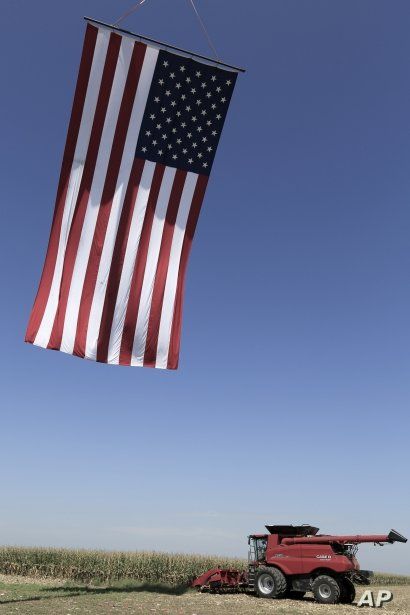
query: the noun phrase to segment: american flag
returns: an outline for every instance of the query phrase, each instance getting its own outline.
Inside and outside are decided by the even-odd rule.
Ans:
[[[26,342],[104,363],[174,369],[178,367],[184,282],[190,249],[214,157],[237,76],[237,72],[138,40],[125,33],[88,22],[64,154],[48,248],[42,275],[26,334]]]

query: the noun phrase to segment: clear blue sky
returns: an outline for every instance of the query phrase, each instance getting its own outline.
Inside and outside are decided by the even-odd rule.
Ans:
[[[1,492],[0,543],[210,552],[246,555],[246,535],[274,522],[309,522],[328,532],[382,532],[392,527],[410,536],[409,444],[410,78],[410,6],[408,0],[325,0],[197,1],[222,58],[247,67],[236,88],[199,223],[188,272],[180,366],[177,372],[107,366],[24,345],[23,337],[43,264],[84,31],[83,14],[111,22],[131,5],[131,1],[89,0],[67,2],[2,0],[1,190],[2,196],[1,254],[2,280],[1,427],[0,472]],[[125,21],[123,27],[207,54],[206,44],[186,0],[148,0],[143,8]],[[382,549],[362,548],[362,566],[410,573],[409,546],[399,544]]]

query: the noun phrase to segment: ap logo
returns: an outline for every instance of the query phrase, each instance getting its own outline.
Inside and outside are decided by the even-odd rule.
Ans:
[[[386,590],[382,589],[377,592],[377,596],[375,599],[372,590],[366,590],[361,597],[357,604],[358,607],[368,606],[377,608],[382,606],[385,603],[387,603],[393,600],[393,594],[390,590]]]

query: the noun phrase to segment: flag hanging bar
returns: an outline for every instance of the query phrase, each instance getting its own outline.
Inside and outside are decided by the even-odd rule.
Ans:
[[[239,67],[193,52],[181,48],[138,34],[132,32],[104,22],[85,16],[84,19],[91,24],[98,24],[98,26],[103,27],[115,32],[116,31],[140,41],[144,42],[148,42],[152,45],[160,49],[169,50],[173,50],[186,57],[193,58],[198,58],[212,66],[222,66],[231,70],[239,72],[245,72],[244,68]]]

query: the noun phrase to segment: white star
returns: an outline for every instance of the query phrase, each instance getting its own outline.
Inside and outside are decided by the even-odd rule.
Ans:
[[[170,90],[168,90],[164,93],[168,96],[170,96],[171,93]]]
[[[153,144],[155,146],[157,143],[156,139],[155,141],[154,139],[152,142],[152,146]]]
[[[163,154],[163,152],[160,148],[160,150],[158,150],[158,154],[161,155]]]
[[[192,116],[192,118],[191,118],[193,122],[197,121],[197,120],[196,116]]]
[[[216,136],[217,132],[216,131],[212,131],[212,135],[215,136]]]
[[[190,138],[192,137],[192,133],[187,133],[187,137]]]
[[[162,125],[161,124],[157,124],[156,127],[157,129],[161,129]]]
[[[213,148],[209,146],[207,149],[208,152],[211,152]]]
[[[197,147],[197,143],[193,142],[195,143],[192,143],[192,147],[195,148]]]
[[[198,132],[201,132],[202,131],[202,127],[200,126],[198,126],[197,129]]]
[[[202,166],[205,168],[209,165],[205,162],[205,164],[204,162]]]
[[[174,133],[178,132],[177,131],[175,127],[172,129],[173,134]]]
[[[217,114],[216,117],[218,120],[221,119],[221,114]]]
[[[163,85],[164,84],[164,80],[162,79],[161,79],[157,82],[161,85]]]
[[[200,153],[197,154],[198,158],[202,158],[202,153],[198,152]]]
[[[223,102],[223,104],[226,100],[226,99],[224,96],[222,99],[221,97],[221,102]]]
[[[186,106],[186,110],[189,111],[191,110],[191,108],[188,104],[188,106]]]
[[[202,88],[205,88],[206,86],[206,82],[202,82],[201,85]]]
[[[162,113],[165,113],[166,109],[166,107],[162,107],[161,110]]]
[[[181,88],[181,84],[180,83],[176,83],[176,88],[179,89]]]
[[[181,139],[179,137],[177,140],[178,145],[179,144],[181,143]]]
[[[156,115],[155,117],[155,114],[151,114],[150,117],[151,120],[155,119]]]
[[[187,77],[186,80],[187,83],[190,83],[191,81],[190,77]]]
[[[214,74],[211,78],[212,81],[215,81],[216,80],[216,76]]]
[[[169,62],[165,60],[163,63],[163,66],[166,67],[167,67],[169,63],[167,63]]]
[[[193,161],[193,159],[191,158],[187,161],[191,164]]]
[[[171,107],[172,105],[174,107],[176,104],[175,100],[174,102],[173,100],[171,103]]]
[[[191,88],[191,93],[194,93],[192,94],[196,93],[196,89],[195,88]]]
[[[168,144],[167,148],[168,146],[168,149],[172,149],[172,144]]]
[[[209,92],[205,95],[209,98],[211,97],[211,93]]]
[[[196,74],[197,77],[200,77],[201,76],[201,72],[199,71],[197,71]]]
[[[188,150],[185,148],[182,150],[184,154],[186,154]]]
[[[171,122],[171,118],[169,116],[167,119],[166,117],[166,122],[169,123]]]
[[[167,135],[164,133],[163,135],[162,133],[162,137],[164,140],[167,139]]]
[[[142,151],[145,152],[147,151],[147,148],[146,147],[142,147]]]
[[[146,136],[150,136],[151,134],[151,130],[150,132],[149,130],[145,132]]]
[[[196,103],[197,105],[201,105],[202,101],[199,99],[197,99]]]
[[[207,140],[207,137],[203,137],[202,140],[204,142],[208,141]]]
[[[217,92],[220,92],[221,91],[221,87],[218,86],[216,89]]]
[[[186,123],[184,122],[182,122],[181,125],[181,127],[185,128],[186,127]]]
[[[186,66],[180,66],[180,71],[183,72],[186,70],[185,67]]]
[[[201,112],[201,114],[205,116],[207,113],[205,109],[204,108]]]
[[[175,78],[175,74],[174,73],[170,73],[170,78],[174,79]]]
[[[226,83],[228,85],[232,84],[231,83],[231,80],[227,80]]]
[[[177,155],[175,153],[172,157],[173,159],[177,159]]]
[[[212,124],[211,120],[209,120],[205,123],[209,126]]]
[[[179,111],[177,111],[176,114],[178,117],[181,116],[181,112]]]
[[[213,109],[217,108],[216,107],[216,104],[212,104],[211,107]]]
[[[155,97],[154,100],[157,104],[158,103],[160,99],[158,98],[160,97]]]
[[[186,95],[184,94],[182,94],[181,99],[184,100],[186,99]]]

